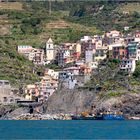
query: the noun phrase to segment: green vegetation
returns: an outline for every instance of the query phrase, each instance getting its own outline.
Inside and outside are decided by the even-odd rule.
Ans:
[[[13,9],[12,11],[7,8],[6,10],[2,9],[0,11],[1,15],[8,14],[8,20],[7,18],[8,23],[12,22],[14,25],[11,30],[13,38],[14,36],[18,42],[22,44],[27,42],[36,46],[45,42],[50,35],[57,44],[61,42],[76,41],[82,36],[86,34],[87,35],[101,34],[105,31],[113,29],[123,30],[123,26],[131,26],[131,30],[139,29],[140,22],[139,19],[140,16],[138,10],[137,10],[140,4],[133,2],[114,1],[85,1],[61,1],[52,1],[52,12],[50,16],[49,11],[49,5],[48,1],[44,1],[40,2],[38,1],[26,2],[22,2],[22,8],[24,10],[18,10]],[[133,10],[130,11],[129,15],[122,14],[123,10],[125,6],[129,5],[133,5]],[[69,25],[65,28],[63,24],[59,24],[59,20],[63,21]],[[57,28],[51,27],[49,23],[55,23],[59,26]],[[21,3],[16,3],[16,8],[18,4],[21,6]],[[135,10],[134,6],[136,8],[136,12]]]
[[[52,11],[49,15],[49,1],[35,1],[29,0],[25,1],[17,0],[20,2],[13,3],[15,2],[10,3],[8,2],[4,3],[0,3],[0,30],[3,32],[0,32],[0,79],[6,79],[10,80],[13,84],[17,85],[21,82],[30,83],[39,79],[37,73],[39,71],[43,71],[43,68],[39,68],[35,67],[32,63],[22,56],[19,55],[16,51],[16,45],[31,45],[38,48],[45,48],[45,43],[50,36],[51,36],[55,43],[58,44],[64,42],[75,42],[79,39],[84,35],[88,35],[101,34],[106,31],[113,29],[122,30],[124,26],[131,26],[130,30],[135,30],[140,28],[140,18],[139,9],[139,4],[136,5],[136,2],[131,1],[129,2],[115,0],[97,1],[94,0],[90,1],[68,1],[62,0],[52,1]],[[119,62],[108,62],[108,69],[109,73],[106,73],[104,69],[100,70],[105,75],[105,79],[109,77],[110,72],[115,73],[116,64]],[[91,87],[94,82],[97,84],[105,83],[102,75],[97,79],[93,77],[93,82],[90,83]],[[127,15],[122,12],[129,8],[125,8],[130,4],[134,6]],[[134,74],[134,76],[139,75],[139,65]],[[33,69],[36,69],[36,73],[33,73],[32,74]],[[105,84],[107,87],[108,83]]]
[[[136,68],[134,74],[133,73],[134,77],[139,78],[140,78],[140,62],[139,60],[136,64]]]
[[[58,71],[56,70],[60,70],[63,69],[59,66],[55,64],[48,64],[47,63],[46,68],[52,69]]]
[[[129,2],[131,3],[125,3],[117,8],[116,10],[118,10],[120,12],[131,12],[138,11],[136,12],[140,13],[140,3],[138,2],[133,3]]]
[[[5,42],[1,40],[0,41],[0,79],[3,79],[10,80],[11,84],[17,86],[22,84],[27,83],[37,82],[39,79],[39,75],[38,77],[37,72],[43,71],[43,69],[41,70],[32,64],[32,62],[31,62],[24,57],[18,54],[14,45],[11,45],[12,40],[6,40]],[[35,72],[37,73],[33,73],[33,70],[37,71]],[[10,46],[9,44],[10,41]]]
[[[122,31],[124,26],[128,26],[133,27],[129,30],[134,30],[139,29],[140,18],[140,14],[137,9],[139,8],[140,10],[140,3],[138,2],[131,3],[131,5],[133,5],[133,10],[131,10],[127,15],[124,13],[128,11],[122,11],[117,9],[119,8],[121,9],[123,5],[125,5],[124,1],[103,1],[99,2],[97,1],[95,2],[90,2],[86,4],[82,4],[79,8],[74,9],[74,7],[70,12],[70,16],[65,18],[66,20],[71,21],[77,23],[81,23],[88,26],[94,26],[101,30],[106,31],[110,30],[115,29]],[[129,5],[129,1],[127,1],[126,4],[128,3]],[[135,10],[134,8],[135,6],[136,8]]]
[[[126,93],[116,92],[111,92],[106,95],[109,97],[113,97],[120,96]]]
[[[92,76],[90,81],[89,82],[85,84],[85,87],[89,89],[93,89],[96,90],[101,98],[108,97],[120,96],[126,93],[139,93],[139,88],[140,84],[139,79],[139,74],[140,69],[139,68],[140,62],[137,62],[137,67],[135,73],[132,75],[128,75],[128,73],[122,72],[120,72],[118,67],[119,63],[119,60],[115,59],[110,60],[106,61],[105,61],[100,64],[98,69],[97,70],[96,72],[94,69],[94,72]],[[102,94],[103,92],[107,92],[103,94]],[[100,90],[99,88],[100,86]]]

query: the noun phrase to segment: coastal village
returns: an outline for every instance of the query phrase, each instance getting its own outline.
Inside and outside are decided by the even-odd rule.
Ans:
[[[137,61],[140,60],[140,31],[137,31],[124,35],[120,32],[115,29],[102,35],[84,36],[76,42],[72,43],[63,43],[58,45],[54,44],[54,43],[51,37],[48,39],[44,48],[45,49],[34,48],[28,44],[24,44],[15,46],[19,54],[24,56],[28,59],[33,63],[39,67],[44,66],[46,67],[43,75],[40,76],[40,81],[22,87],[22,96],[13,95],[9,81],[5,80],[0,80],[0,90],[3,91],[1,98],[3,103],[6,104],[14,102],[29,102],[27,101],[42,103],[48,100],[48,98],[54,94],[57,90],[61,90],[61,88],[72,90],[78,87],[81,87],[90,80],[91,75],[98,69],[98,65],[104,60],[111,59],[116,59],[120,61],[119,65],[118,70],[126,72],[131,75],[135,70]],[[59,69],[51,69],[46,66],[51,66],[51,65],[59,67]],[[19,90],[17,94],[21,91]]]
[[[140,139],[140,82],[140,0],[49,0],[0,0],[0,121],[0,139]]]
[[[36,65],[40,66],[41,65],[48,65],[53,64],[58,65],[61,69],[61,71],[57,71],[53,69],[46,68],[44,72],[44,76],[42,76],[40,81],[31,85],[27,85],[25,89],[26,96],[24,97],[27,99],[32,100],[34,96],[41,100],[45,100],[55,92],[60,86],[64,86],[64,87],[69,89],[73,89],[77,86],[82,86],[89,80],[92,73],[94,73],[94,70],[98,68],[98,64],[105,59],[116,59],[120,60],[119,70],[127,72],[131,74],[135,71],[136,65],[136,61],[140,60],[140,31],[135,32],[126,36],[125,36],[119,31],[115,30],[108,32],[101,36],[97,35],[91,36],[85,36],[83,37],[75,43],[63,43],[59,45],[55,45],[50,37],[49,39],[47,40],[45,49],[38,49],[31,47],[33,46],[21,45],[17,46],[17,52],[26,57]]]

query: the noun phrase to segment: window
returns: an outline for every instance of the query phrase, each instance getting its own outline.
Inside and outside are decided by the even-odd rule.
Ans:
[[[0,87],[3,83],[4,82],[0,82]]]
[[[9,85],[9,82],[4,82],[5,85]]]

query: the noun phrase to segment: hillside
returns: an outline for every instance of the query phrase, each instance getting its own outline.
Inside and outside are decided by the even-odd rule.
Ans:
[[[0,79],[3,80],[1,79],[6,80],[4,79],[10,80],[11,84],[14,86],[20,86],[28,83],[37,82],[39,79],[39,75],[38,77],[37,72],[44,72],[43,71],[43,69],[37,67],[24,57],[18,54],[16,50],[16,48],[14,42],[12,42],[14,44],[10,45],[9,44],[10,41],[11,43],[11,39],[7,39],[5,42],[1,40],[0,41]],[[36,71],[34,74],[33,71],[34,70]]]
[[[23,10],[23,8],[22,3],[18,2],[10,3],[11,2],[7,3],[9,2],[4,2],[2,3],[1,1],[0,5],[0,9],[4,9],[13,10]]]
[[[140,6],[140,2],[129,2],[129,1],[125,3],[120,1],[109,2],[105,1],[104,2],[92,1],[88,1],[84,2],[80,1],[79,2],[69,1],[52,1],[52,11],[50,16],[48,8],[50,4],[46,1],[44,2],[14,2],[8,3],[0,2],[0,24],[3,24],[4,31],[1,35],[9,34],[16,39],[18,44],[22,44],[25,43],[33,45],[37,47],[42,46],[45,42],[49,36],[52,36],[55,42],[58,43],[62,42],[75,41],[81,37],[81,36],[86,35],[100,34],[105,31],[113,29],[117,29],[123,31],[123,26],[129,26],[132,28],[129,30],[134,30],[139,29],[140,17],[139,12]],[[124,12],[129,12],[129,16],[122,13]],[[1,30],[3,28],[0,26]]]
[[[115,9],[118,10],[120,11],[118,12],[131,12],[138,11],[136,12],[140,13],[140,3],[136,2],[134,3],[128,3],[124,4],[117,8]]]
[[[49,12],[49,5],[48,1],[28,1],[24,1],[18,0],[18,2],[0,2],[0,57],[1,57],[0,62],[1,69],[0,70],[0,78],[9,80],[15,84],[19,84],[19,79],[25,79],[20,75],[26,75],[25,82],[30,82],[38,80],[38,75],[30,73],[35,66],[23,57],[17,54],[16,49],[16,45],[31,45],[38,48],[45,48],[45,43],[50,35],[56,44],[64,42],[75,42],[79,39],[84,35],[88,35],[101,34],[105,31],[115,29],[123,31],[123,26],[131,26],[130,31],[135,30],[140,28],[140,16],[139,12],[140,2],[136,2],[110,1],[104,1],[100,2],[96,1],[52,1],[51,14]],[[128,15],[122,14],[124,10],[128,11],[129,9],[130,13]]]

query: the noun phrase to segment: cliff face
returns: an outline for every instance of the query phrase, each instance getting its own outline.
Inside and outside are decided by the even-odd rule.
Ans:
[[[46,103],[45,107],[46,107],[47,112],[51,112],[52,113],[56,112],[60,113],[58,112],[69,113],[75,113],[76,111],[76,107],[77,109],[77,111],[80,112],[85,110],[89,110],[91,106],[94,101],[95,99],[96,101],[96,94],[90,91],[86,90],[77,90],[79,89],[71,90],[67,90],[63,89],[59,91],[51,96]]]
[[[140,94],[130,93],[126,93],[119,96],[114,96],[110,97],[106,96],[101,96],[100,93],[94,93],[96,92],[83,89],[85,90],[74,89],[76,90],[70,90],[62,89],[64,90],[60,90],[56,93],[52,95],[44,105],[44,107],[46,110],[45,114],[57,114],[62,113],[71,114],[80,113],[84,111],[86,111],[90,112],[90,111],[94,112],[94,111],[98,112],[102,111],[106,111],[110,108],[111,111],[122,111],[126,117],[140,117]],[[22,114],[26,114],[29,112],[29,108],[25,107],[20,107],[4,106],[0,106],[0,119],[10,119],[18,116]],[[103,94],[109,94],[107,93],[103,92],[105,93]],[[90,108],[94,106],[94,108]]]
[[[69,91],[71,90],[64,90],[64,89],[56,93],[50,97],[45,105],[46,109],[46,113],[76,113],[76,108],[79,113],[83,111],[91,111],[91,110],[91,106],[93,106],[95,107],[92,111],[105,111],[109,108],[112,110],[118,111],[122,111],[126,116],[140,116],[140,94],[129,93],[123,94],[119,96],[111,97],[107,97],[101,98],[99,94],[94,92],[95,91],[81,90],[81,91],[77,89],[78,90]]]
[[[109,107],[112,110],[122,111],[126,116],[138,116],[139,118],[140,114],[140,94],[130,93],[126,93],[126,94],[116,97],[114,97],[102,99],[97,103],[95,103],[97,108],[95,109],[100,110],[108,110]]]

